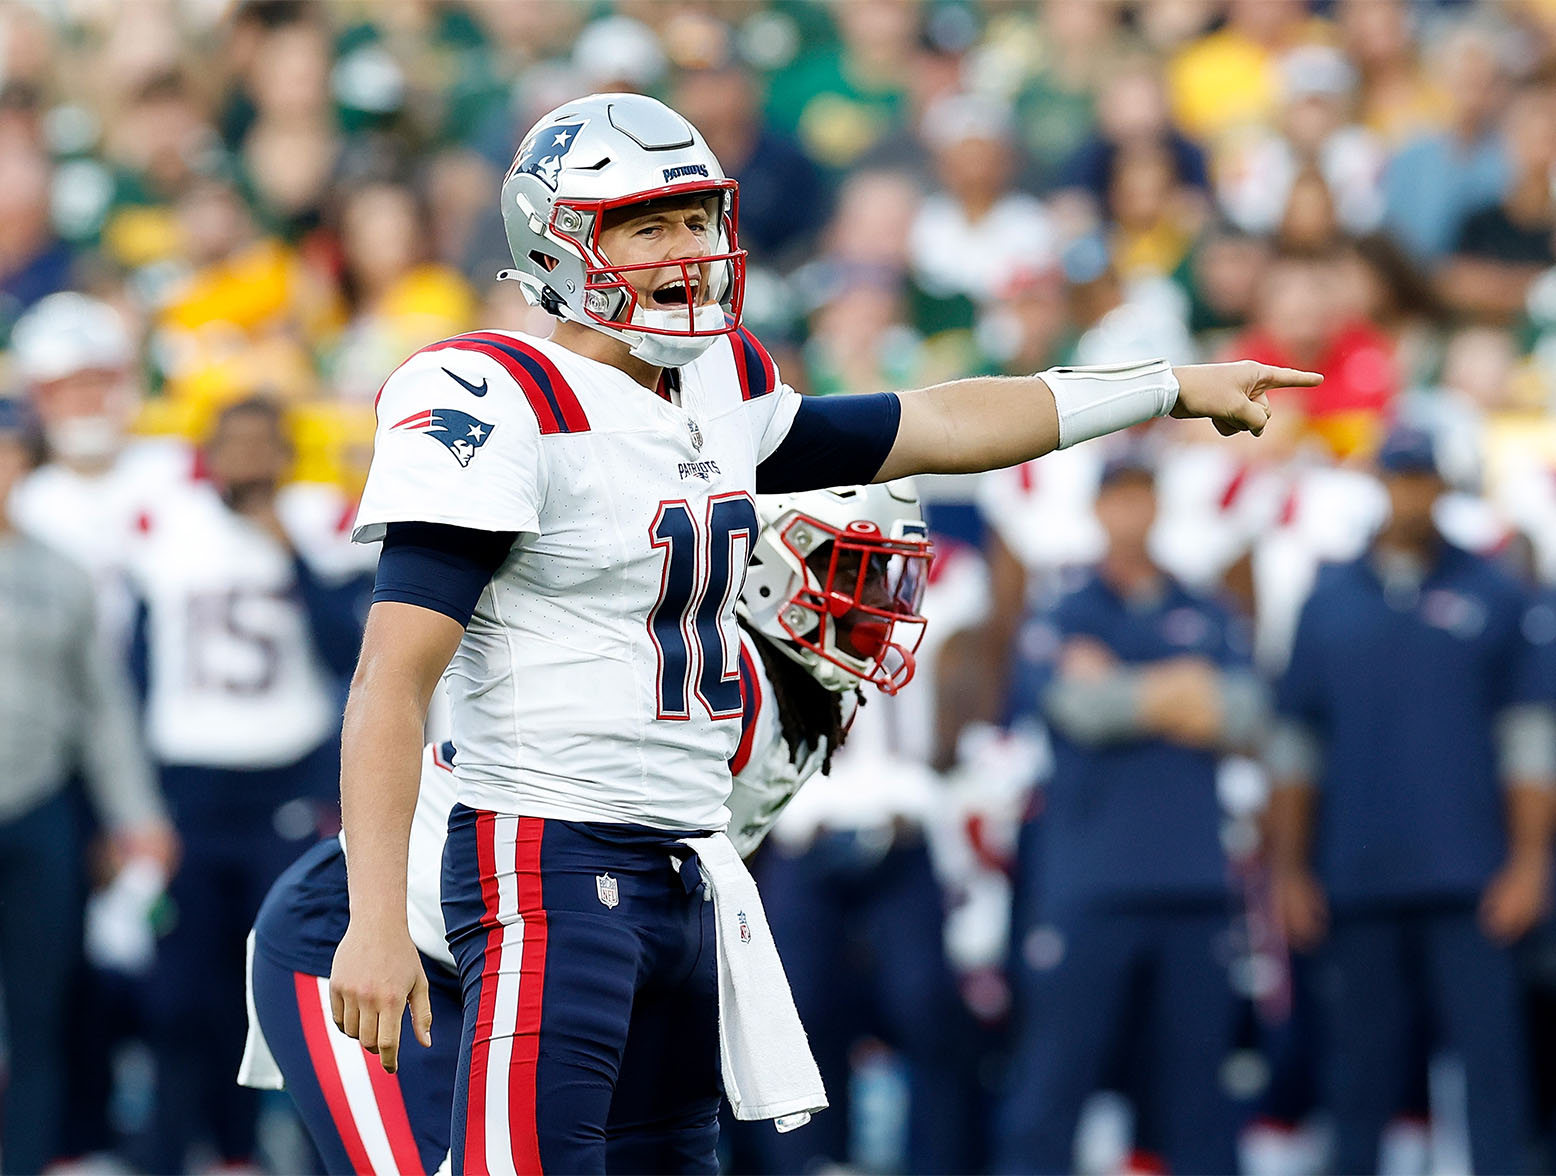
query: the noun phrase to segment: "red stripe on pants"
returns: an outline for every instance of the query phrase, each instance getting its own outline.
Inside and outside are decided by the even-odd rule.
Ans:
[[[490,1048],[501,962],[503,928],[499,918],[495,836],[496,818],[491,812],[477,814],[476,839],[484,912],[481,921],[489,927],[482,963],[481,988],[470,1064],[465,1141],[464,1172],[473,1174],[486,1172],[485,1116]]]
[[[400,1176],[424,1176],[424,1170],[408,1117],[403,1096],[397,1077],[386,1072],[376,1057],[367,1059],[367,1069],[380,1117]],[[402,1034],[401,1049],[420,1048],[419,1043],[405,1040]]]
[[[524,924],[524,934],[517,1016],[509,1076],[509,1117],[513,1160],[518,1173],[543,1173],[539,1149],[537,1113],[537,1070],[548,931],[541,874],[541,850],[545,821],[537,818],[519,818],[515,858],[519,911]]]
[[[359,1173],[372,1173],[373,1169],[352,1115],[329,1036],[329,1028],[324,1018],[317,978],[302,972],[294,973],[299,1014],[311,1062],[333,1122],[354,1170]],[[378,1065],[377,1058],[371,1058],[369,1070]]]

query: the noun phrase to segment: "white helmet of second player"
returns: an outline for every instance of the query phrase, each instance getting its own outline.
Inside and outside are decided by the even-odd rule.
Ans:
[[[700,135],[686,119],[650,96],[609,92],[587,96],[561,106],[542,117],[526,135],[502,186],[501,208],[515,268],[499,276],[519,281],[530,303],[629,343],[635,356],[656,366],[675,367],[693,361],[717,338],[739,325],[744,289],[745,253],[737,244],[737,191]],[[680,261],[614,266],[598,247],[603,212],[664,197],[708,197],[718,234],[709,254]],[[623,272],[680,265],[688,296],[683,306],[644,306]],[[707,267],[708,281],[699,281],[701,267]]]
[[[919,611],[933,553],[917,495],[909,480],[756,498],[761,527],[738,604],[739,615],[831,690],[841,691],[866,681],[893,695],[910,681],[925,622]]]

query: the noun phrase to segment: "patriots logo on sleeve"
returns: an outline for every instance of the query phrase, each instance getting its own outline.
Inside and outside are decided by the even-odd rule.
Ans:
[[[477,450],[485,443],[495,427],[464,412],[450,409],[431,409],[418,412],[393,425],[392,429],[423,433],[437,441],[449,450],[462,467],[468,467]]]
[[[533,174],[554,191],[564,158],[584,123],[580,122],[575,124],[556,124],[542,128],[523,145],[509,176],[521,172]]]

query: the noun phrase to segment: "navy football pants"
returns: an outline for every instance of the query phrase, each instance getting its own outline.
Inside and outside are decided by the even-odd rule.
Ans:
[[[416,1176],[435,1171],[448,1151],[461,1011],[457,984],[442,966],[423,956],[422,963],[428,977],[433,1017],[433,1045],[427,1049],[415,1040],[408,1011],[402,1021],[400,1059],[396,1075],[386,1074],[378,1058],[339,1031],[333,1023],[327,978],[295,970],[268,957],[261,948],[255,952],[252,977],[256,1009],[267,1043],[285,1079],[285,1085],[329,1173]]]
[[[155,1172],[182,1172],[190,1145],[206,1136],[225,1162],[247,1162],[255,1149],[259,1094],[234,1082],[247,1030],[243,994],[246,936],[271,885],[318,832],[305,818],[317,811],[315,798],[328,791],[339,757],[327,744],[295,764],[258,772],[175,766],[162,769],[162,786],[182,842],[182,858],[167,891],[175,916],[171,931],[160,941],[146,1011],[157,1067],[157,1104],[151,1154],[140,1158],[142,1167]],[[285,805],[300,818],[295,829],[277,817]]]
[[[1468,1126],[1474,1171],[1485,1173],[1515,1173],[1527,1168],[1529,1081],[1520,990],[1512,951],[1490,942],[1479,929],[1474,899],[1458,903],[1383,908],[1366,913],[1336,912],[1318,960],[1316,987],[1325,1029],[1320,1088],[1336,1125],[1334,1169],[1343,1172],[1375,1172],[1381,1133],[1408,1095],[1410,1080],[1418,1070],[1419,1043],[1414,1039],[1424,1014],[1435,1042],[1459,1056],[1465,1069]]]
[[[982,1118],[987,1100],[977,1078],[980,1040],[975,1025],[958,992],[943,950],[943,895],[924,844],[912,840],[883,852],[860,837],[838,833],[822,835],[802,854],[771,843],[754,863],[769,922],[831,1102],[831,1108],[800,1130],[778,1135],[767,1122],[756,1124],[750,1141],[770,1172],[800,1172],[848,1162],[850,1051],[864,1037],[877,1034],[899,1053],[906,1066],[909,1090],[906,1169],[915,1174],[982,1170]]]
[[[1093,911],[1058,920],[1045,929],[1047,954],[1022,959],[1016,991],[1018,1023],[1009,1089],[1000,1114],[995,1167],[998,1172],[1071,1172],[1076,1128],[1084,1101],[1116,1073],[1122,1027],[1138,1028],[1143,1056],[1136,1074],[1149,1116],[1147,1136],[1174,1172],[1226,1173],[1236,1171],[1235,1124],[1218,1073],[1232,1045],[1235,1005],[1221,948],[1230,923],[1224,906]]]
[[[454,1173],[715,1173],[720,1096],[715,923],[694,862],[672,833],[637,827],[502,816],[456,805],[451,814],[443,877],[444,918],[463,984],[464,1021],[454,1100],[452,1163]]]

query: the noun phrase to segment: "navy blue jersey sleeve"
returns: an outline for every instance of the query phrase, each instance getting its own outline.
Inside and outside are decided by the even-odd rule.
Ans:
[[[372,600],[408,603],[439,612],[467,626],[482,591],[505,560],[517,537],[517,532],[492,532],[434,523],[398,522],[386,526]]]
[[[298,593],[304,607],[316,649],[331,672],[342,677],[349,676],[354,669],[361,640],[368,580],[365,573],[337,582],[331,582],[321,578],[301,555],[292,558]]]
[[[786,437],[757,469],[757,490],[761,493],[781,493],[872,482],[884,463],[896,439],[901,415],[901,401],[895,393],[803,398]]]

